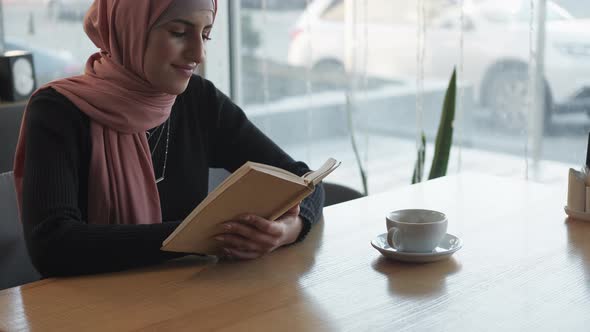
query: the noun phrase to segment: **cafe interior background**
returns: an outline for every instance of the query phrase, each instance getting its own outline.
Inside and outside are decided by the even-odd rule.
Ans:
[[[453,68],[457,69],[458,85],[453,142],[447,174],[473,171],[545,182],[566,181],[568,167],[579,168],[584,164],[590,119],[590,2],[573,0],[219,0],[219,13],[208,49],[208,59],[201,73],[232,98],[261,129],[292,155],[316,168],[329,156],[344,162],[329,180],[365,192],[360,170],[366,174],[368,195],[410,184],[422,132],[426,134],[426,169],[430,166],[444,96]],[[0,48],[32,52],[37,87],[53,79],[81,73],[88,56],[96,50],[82,30],[82,18],[92,0],[1,0],[0,23]],[[11,170],[19,116],[0,121],[0,134],[3,138],[1,173]],[[11,112],[22,112],[25,103],[1,101],[0,108],[10,107]]]

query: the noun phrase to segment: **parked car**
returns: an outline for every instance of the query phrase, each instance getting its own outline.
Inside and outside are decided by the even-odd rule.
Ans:
[[[287,0],[289,1],[281,0],[241,0],[241,8],[254,9],[261,9],[264,5],[267,9],[272,10],[285,10],[304,9],[306,5],[308,0]]]
[[[10,38],[6,38],[5,43],[5,47],[7,51],[16,50],[20,50],[32,52],[36,79],[37,81],[37,87],[55,79],[65,77],[81,74],[83,71],[83,66],[75,60],[71,53],[64,51],[56,51],[48,49],[33,47],[22,41]]]
[[[416,33],[417,26],[415,1],[411,0],[373,0],[368,3],[366,31],[361,21],[356,29],[368,37],[366,54],[367,58],[361,64],[346,60],[346,34],[344,0],[315,0],[302,14],[292,32],[288,55],[288,64],[310,67],[316,70],[345,70],[349,72],[366,66],[367,74],[388,79],[413,79],[417,73],[416,54],[418,48]],[[493,114],[495,119],[505,127],[522,129],[524,125],[528,85],[530,25],[530,0],[473,0],[465,3],[464,12],[464,79],[473,85],[476,100]],[[546,125],[554,114],[574,112],[590,112],[590,20],[576,18],[552,1],[548,1],[546,13],[545,66],[545,81],[546,107],[543,116]],[[449,0],[432,0],[427,12],[426,52],[424,62],[425,77],[447,80],[459,57],[460,10]]]
[[[59,19],[63,19],[78,20],[83,18],[93,1],[94,0],[44,0],[47,9],[47,13],[50,18]]]

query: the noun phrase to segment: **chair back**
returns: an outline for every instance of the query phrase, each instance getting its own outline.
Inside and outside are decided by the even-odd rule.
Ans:
[[[360,198],[365,196],[356,190],[346,186],[338,184],[327,182],[323,182],[325,193],[325,201],[324,206],[328,206]]]
[[[16,103],[4,104],[0,103],[0,173],[8,172],[12,170],[13,168],[14,157],[20,129],[21,122],[24,112],[26,103]]]
[[[19,220],[13,172],[0,173],[0,289],[8,288],[39,280],[40,276],[31,263],[26,247],[23,234],[22,225]]]

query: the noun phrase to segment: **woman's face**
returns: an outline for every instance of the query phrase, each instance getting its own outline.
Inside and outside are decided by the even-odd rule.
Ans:
[[[208,10],[195,10],[183,14],[182,16],[158,25],[150,31],[144,58],[144,72],[148,81],[157,89],[167,94],[180,95],[186,88],[190,78],[197,66],[205,60],[206,53],[205,48],[212,27],[213,13]]]

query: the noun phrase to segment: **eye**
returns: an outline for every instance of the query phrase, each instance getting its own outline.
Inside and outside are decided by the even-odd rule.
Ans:
[[[177,38],[181,38],[185,36],[186,34],[186,32],[182,31],[169,31],[172,36]]]
[[[207,41],[211,40],[211,39],[208,34],[203,34],[202,37],[203,40]]]

